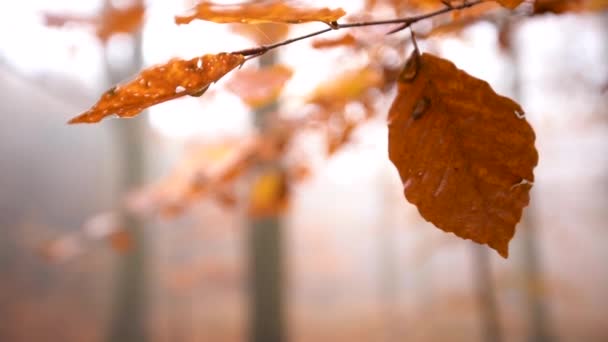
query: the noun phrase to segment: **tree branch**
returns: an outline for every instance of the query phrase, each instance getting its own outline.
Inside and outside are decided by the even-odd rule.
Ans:
[[[326,33],[327,32],[341,29],[357,27],[394,24],[403,24],[398,27],[387,34],[391,34],[402,30],[409,27],[416,22],[444,14],[452,11],[459,10],[475,6],[485,1],[483,0],[477,0],[473,1],[464,1],[459,5],[449,5],[449,3],[443,8],[439,10],[421,15],[385,20],[371,21],[340,24],[335,22],[330,24],[330,27],[301,36],[289,39],[276,43],[268,45],[264,45],[257,47],[233,52],[231,53],[255,57],[259,56],[271,50],[302,40]]]

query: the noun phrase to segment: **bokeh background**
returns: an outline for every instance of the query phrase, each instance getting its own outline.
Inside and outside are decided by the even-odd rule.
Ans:
[[[492,251],[442,232],[423,220],[404,198],[398,174],[387,158],[386,125],[382,115],[358,127],[351,140],[330,157],[320,152],[314,137],[307,139],[312,175],[292,188],[289,210],[276,221],[275,266],[251,262],[255,226],[245,211],[204,198],[173,219],[125,213],[126,199],[134,191],[165,177],[192,146],[214,146],[243,140],[256,129],[253,112],[235,95],[221,91],[199,98],[182,99],[156,106],[133,120],[107,120],[97,125],[66,126],[66,120],[88,108],[106,88],[145,67],[176,57],[191,58],[202,54],[243,49],[256,44],[224,26],[201,22],[177,27],[172,18],[192,6],[188,1],[147,0],[144,28],[136,35],[115,35],[103,43],[85,22],[50,28],[45,20],[49,14],[94,17],[106,6],[130,6],[127,1],[79,0],[24,0],[0,2],[0,341],[251,341],[255,324],[281,330],[284,341],[608,341],[608,192],[608,12],[525,15],[527,3],[507,36],[485,20],[456,33],[420,41],[423,50],[441,54],[472,74],[490,82],[497,92],[519,100],[536,132],[540,158],[530,204],[511,244],[511,257],[505,261]],[[302,98],[343,69],[356,68],[366,61],[342,48],[317,52],[306,40],[279,50],[274,62],[290,65],[295,72],[280,100],[283,110],[300,115]],[[270,299],[252,289],[252,279],[275,279],[281,310],[273,313],[272,306],[252,307]],[[363,10],[362,1],[308,1],[312,5],[343,7],[349,14]],[[294,27],[289,35],[313,31],[323,24],[307,24]],[[390,8],[381,8],[369,15],[391,17]],[[280,277],[263,271],[280,265]],[[116,216],[126,217],[126,223],[117,228]]]

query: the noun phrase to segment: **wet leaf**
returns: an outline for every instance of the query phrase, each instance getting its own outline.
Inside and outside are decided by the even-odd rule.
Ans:
[[[222,5],[210,2],[205,1],[201,2],[191,10],[191,14],[183,16],[177,16],[174,21],[178,24],[187,24],[196,19],[205,20],[220,23],[250,23],[254,24],[267,22],[296,24],[317,21],[329,24],[336,21],[340,18],[345,15],[344,10],[340,9],[295,7],[282,1],[274,1],[252,2],[235,5]]]
[[[241,97],[245,103],[254,108],[262,107],[271,103],[277,99],[286,83],[294,73],[289,67],[282,65],[275,65],[270,67],[259,69],[245,69],[237,71],[227,83],[226,86],[229,90]]]
[[[214,55],[207,55],[188,60],[174,59],[165,64],[145,69],[134,79],[124,84],[116,86],[105,92],[95,105],[87,111],[69,121],[70,124],[79,123],[96,123],[108,116],[115,114],[121,117],[133,117],[150,106],[187,95],[198,96],[207,89],[210,84],[218,80],[231,70],[243,63],[244,59],[243,55],[221,53]]]
[[[399,89],[389,114],[389,157],[399,171],[407,200],[416,205],[422,216],[443,230],[494,248],[504,257],[508,257],[508,244],[514,234],[515,226],[521,217],[522,209],[529,203],[529,191],[534,180],[533,169],[539,159],[534,145],[535,135],[531,127],[521,115],[523,111],[517,103],[494,92],[487,82],[477,79],[458,69],[451,62],[429,54],[418,56],[414,54],[408,61],[400,77],[398,84]]]

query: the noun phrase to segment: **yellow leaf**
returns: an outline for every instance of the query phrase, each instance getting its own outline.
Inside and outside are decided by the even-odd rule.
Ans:
[[[383,82],[383,76],[381,72],[371,67],[364,67],[359,69],[348,71],[336,77],[325,82],[315,89],[312,95],[309,99],[309,102],[333,108],[344,105],[350,101],[358,100],[366,91],[372,88],[381,86]]]
[[[259,218],[279,215],[286,207],[287,203],[288,187],[285,172],[276,168],[272,168],[260,174],[254,182],[250,193],[249,214],[253,217]]]

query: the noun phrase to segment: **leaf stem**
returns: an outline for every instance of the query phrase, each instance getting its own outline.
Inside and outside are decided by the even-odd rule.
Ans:
[[[409,27],[416,22],[430,18],[453,11],[468,8],[484,2],[484,0],[479,0],[469,1],[465,0],[460,5],[447,5],[443,8],[435,11],[420,15],[386,20],[369,21],[352,23],[338,24],[340,23],[330,23],[330,27],[301,36],[289,39],[269,45],[262,45],[258,47],[232,52],[234,54],[240,54],[246,56],[251,56],[256,57],[276,48],[332,31],[341,29],[357,27],[394,24],[403,24],[388,33],[390,34],[397,32]]]

